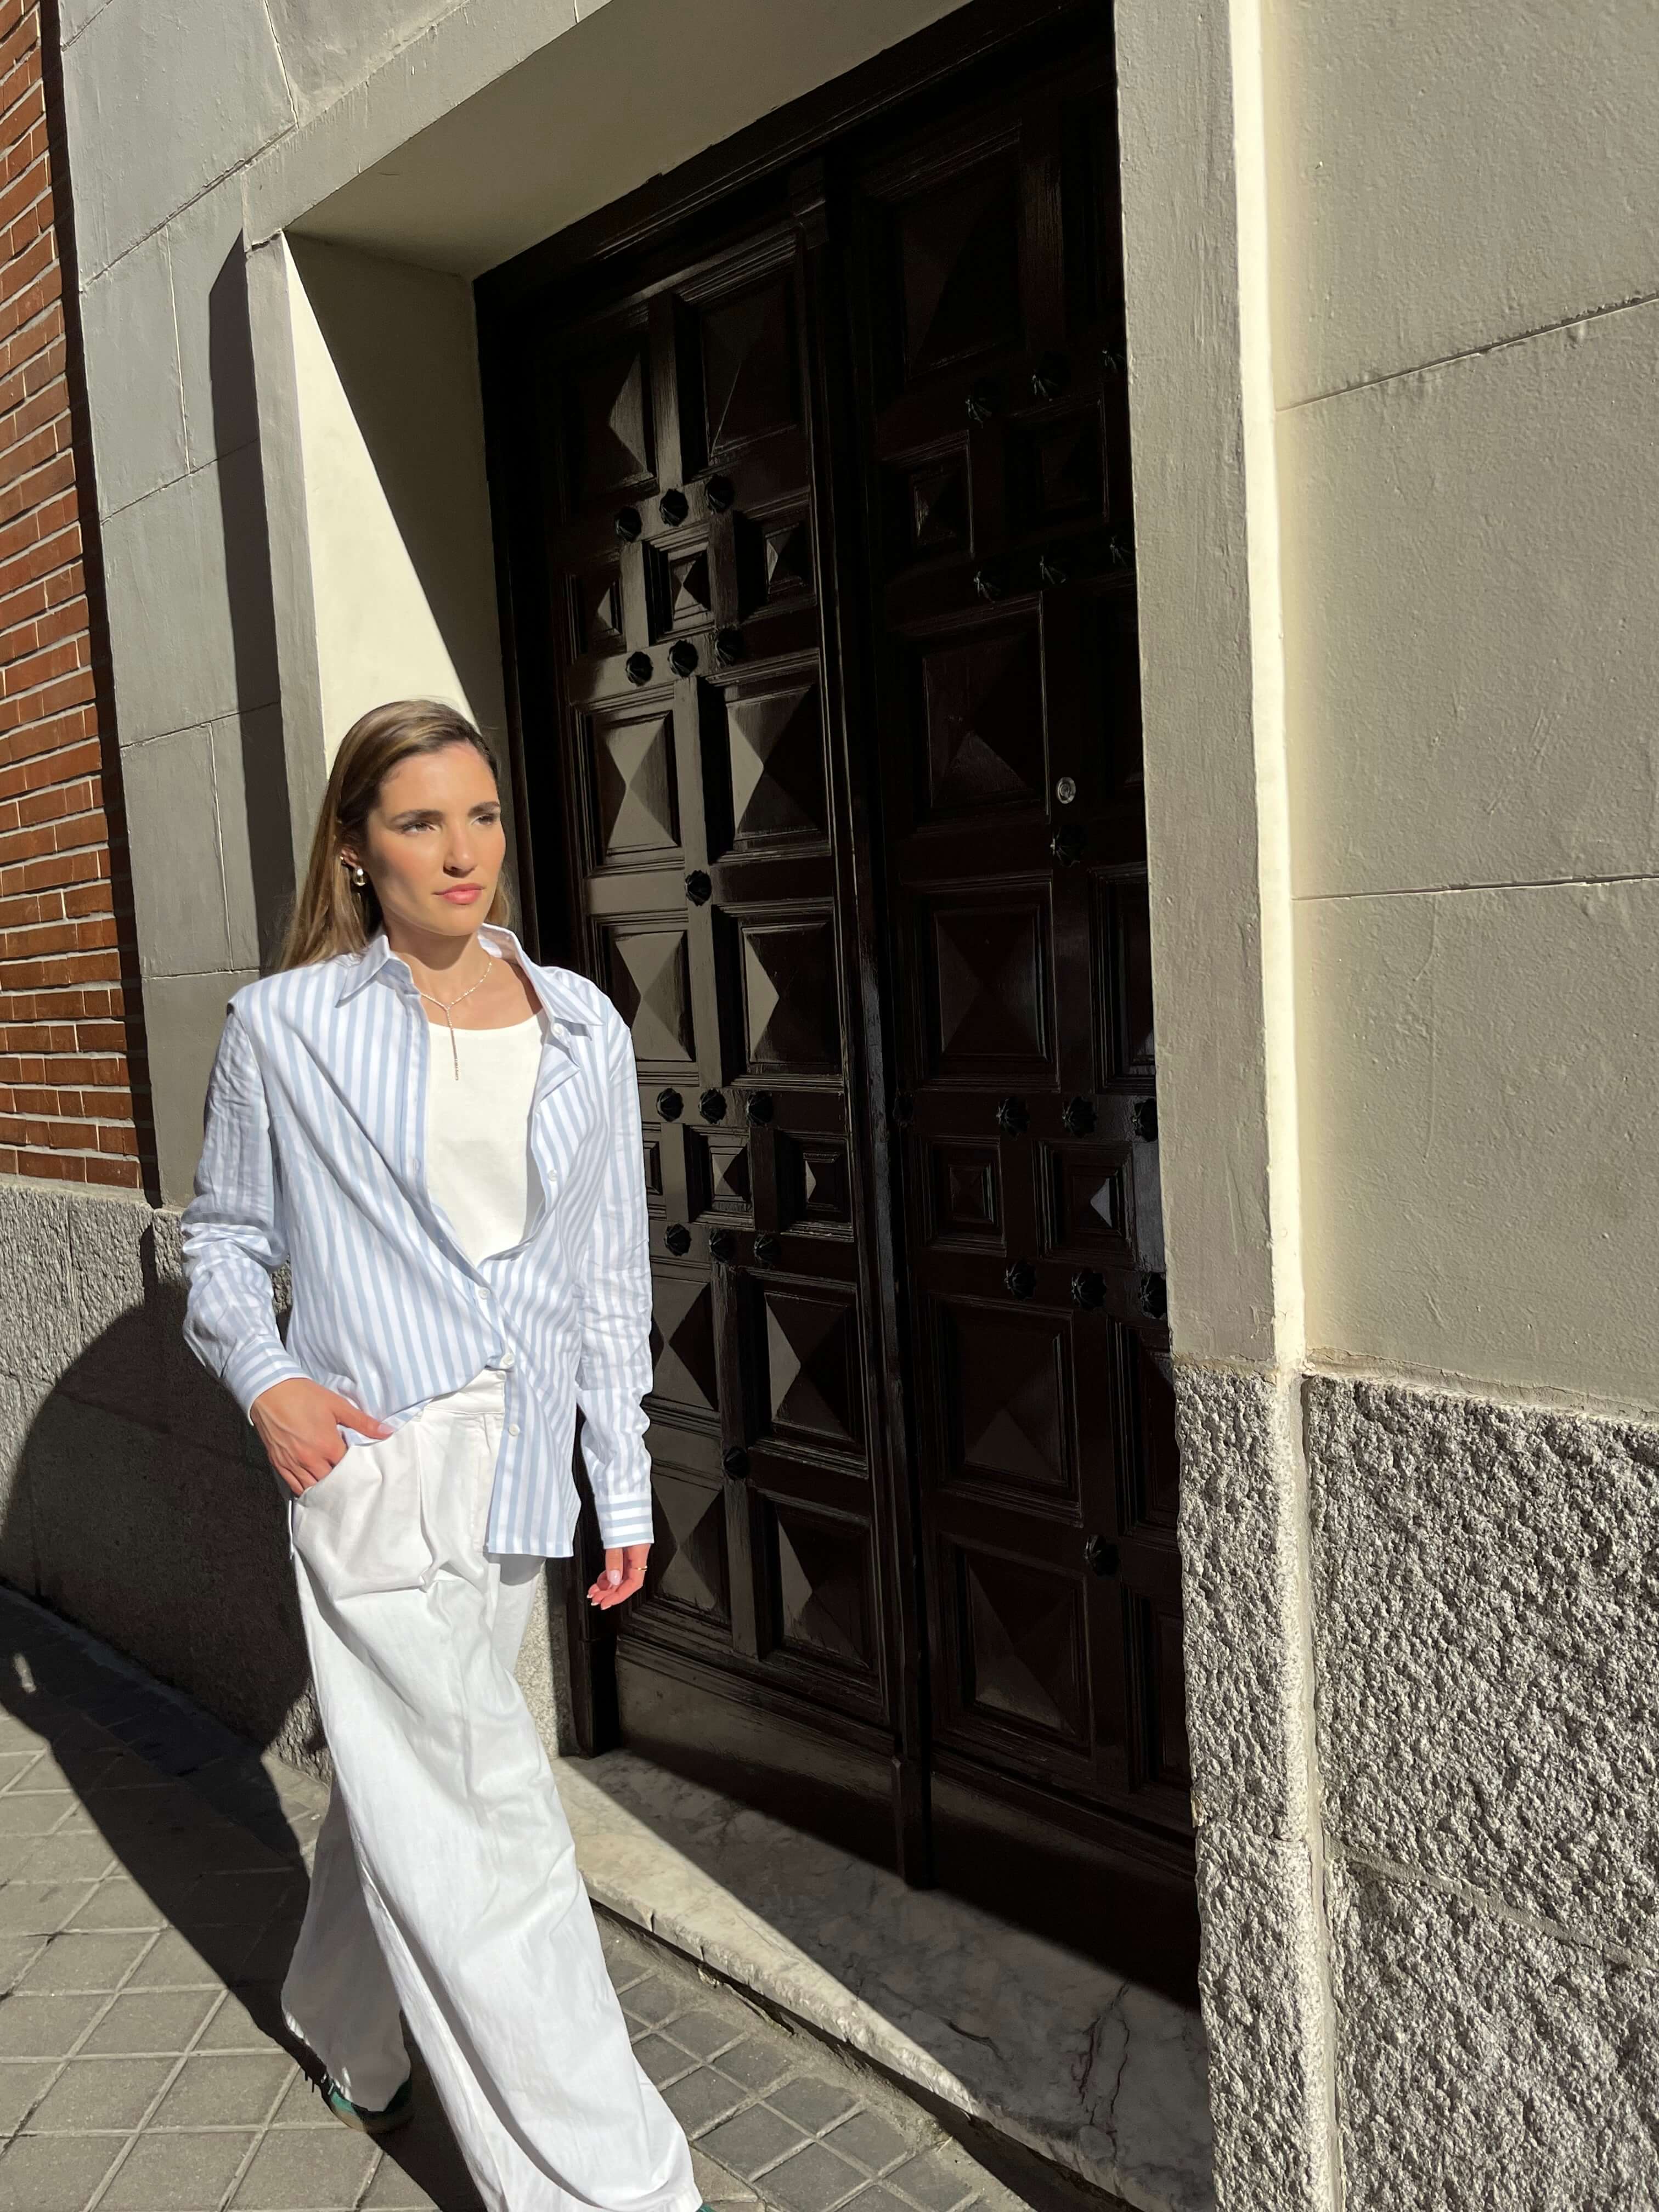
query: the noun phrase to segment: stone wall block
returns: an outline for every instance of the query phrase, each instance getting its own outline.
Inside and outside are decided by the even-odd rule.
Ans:
[[[25,1470],[39,1560],[36,1590],[46,1605],[90,1628],[166,1680],[179,1681],[197,1593],[187,1571],[194,1534],[182,1502],[170,1493],[161,1468],[167,1442],[145,1425],[55,1392],[43,1402],[29,1433]]]
[[[1304,1843],[1267,1840],[1227,1824],[1206,1823],[1197,1831],[1197,1882],[1201,1921],[1200,1990],[1209,2049],[1209,2094],[1216,2139],[1216,2191],[1219,2212],[1328,2212],[1332,2200],[1328,1997],[1323,1985],[1312,1863]]]
[[[1480,1891],[1597,1943],[1659,1959],[1659,1429],[1393,1385],[1314,1377],[1307,1385],[1307,1451],[1311,1492],[1320,1761],[1328,1830],[1346,1850]]]
[[[1329,1887],[1339,2031],[1339,2088],[1347,2212],[1653,2212],[1659,2204],[1659,1977],[1490,1913],[1443,1891],[1348,1867],[1333,1870]]]
[[[50,1384],[73,1359],[81,1349],[78,1320],[70,1293],[70,1222],[76,1200],[27,1182],[0,1182],[0,1248],[6,1258],[0,1273],[0,1369],[21,1377],[37,1377]]]
[[[1182,1465],[1180,1536],[1185,1608],[1184,1647],[1195,1813],[1200,1824],[1221,1819],[1286,1840],[1301,1835],[1305,1820],[1307,1790],[1303,1711],[1305,1684],[1295,1539],[1298,1493],[1286,1401],[1275,1384],[1262,1376],[1176,1364],[1177,1429]]]
[[[70,1220],[70,1272],[64,1288],[70,1303],[79,1355],[56,1379],[57,1388],[82,1402],[97,1404],[159,1430],[167,1425],[158,1305],[153,1295],[152,1209],[141,1198],[112,1197],[74,1206]]]

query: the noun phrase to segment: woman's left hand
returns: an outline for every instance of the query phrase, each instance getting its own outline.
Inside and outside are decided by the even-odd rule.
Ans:
[[[590,1602],[601,1609],[608,1609],[636,1595],[643,1585],[649,1547],[647,1543],[606,1549],[605,1570],[586,1593]]]

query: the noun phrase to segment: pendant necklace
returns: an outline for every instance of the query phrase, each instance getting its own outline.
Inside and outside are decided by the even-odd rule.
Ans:
[[[475,983],[447,1004],[434,994],[416,986],[418,994],[440,1007],[448,1020],[455,1078],[459,1081],[459,1054],[451,1009],[481,986],[489,975],[493,963],[491,956],[485,955],[485,969]]]

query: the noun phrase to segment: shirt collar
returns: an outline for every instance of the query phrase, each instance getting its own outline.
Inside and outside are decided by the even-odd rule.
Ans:
[[[505,925],[484,922],[478,925],[478,938],[485,951],[495,957],[511,957],[528,980],[544,1007],[567,1031],[585,1034],[589,1027],[582,1005],[563,991],[552,975],[528,957],[515,933]],[[336,1004],[343,1004],[385,969],[390,981],[400,978],[411,992],[416,988],[407,962],[392,950],[386,930],[382,927],[360,951],[341,956],[344,969]]]

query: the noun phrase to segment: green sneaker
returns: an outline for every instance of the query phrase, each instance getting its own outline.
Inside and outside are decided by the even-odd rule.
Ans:
[[[407,2123],[412,2116],[412,2076],[406,2079],[386,2106],[375,2111],[351,2101],[327,2073],[323,2074],[319,2087],[323,2098],[331,2112],[344,2124],[372,2136],[384,2136]]]

